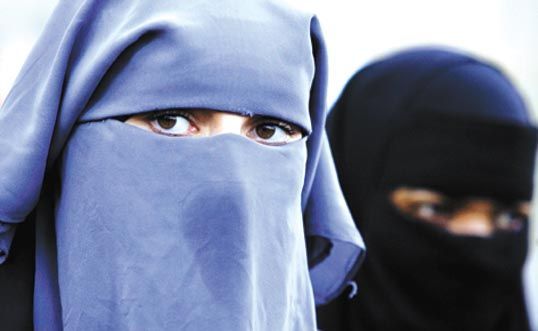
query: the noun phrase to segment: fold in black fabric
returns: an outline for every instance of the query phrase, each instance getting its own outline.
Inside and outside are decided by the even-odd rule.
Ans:
[[[1,323],[0,328],[4,330],[22,331],[29,330],[33,330],[33,323],[32,319],[33,309],[33,304],[34,274],[35,264],[34,260],[35,254],[35,228],[34,215],[32,214],[25,223],[20,226],[16,232],[12,245],[12,253],[0,269],[0,285],[2,283],[0,295],[0,319]]]
[[[522,284],[522,269],[527,253],[528,226],[515,233],[497,232],[490,237],[460,236],[402,214],[393,206],[388,197],[392,189],[401,186],[423,187],[440,191],[450,196],[465,197],[486,197],[509,203],[530,199],[532,194],[536,133],[524,104],[516,89],[497,68],[457,52],[435,49],[416,49],[393,55],[365,67],[350,80],[331,113],[328,124],[329,136],[341,184],[357,224],[364,237],[369,252],[355,280],[359,285],[357,296],[350,300],[344,295],[318,310],[319,327],[325,331],[383,330],[446,331],[451,330],[524,331],[529,329]]]

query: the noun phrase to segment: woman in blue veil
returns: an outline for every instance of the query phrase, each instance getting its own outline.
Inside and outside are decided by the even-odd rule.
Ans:
[[[0,206],[2,262],[9,261],[12,239],[22,221],[35,219],[35,272],[33,306],[34,328],[49,330],[111,329],[118,330],[182,329],[189,330],[315,330],[314,304],[327,302],[340,292],[363,257],[364,247],[340,191],[325,136],[326,53],[317,18],[277,1],[188,1],[114,1],[80,0],[60,2],[0,111]],[[193,137],[152,131],[158,125],[168,131],[192,111],[226,112],[250,121],[257,138],[290,127],[301,137],[281,144],[268,144],[244,134],[224,134]],[[150,131],[130,124],[133,118],[143,118]],[[17,298],[4,299],[17,305]]]

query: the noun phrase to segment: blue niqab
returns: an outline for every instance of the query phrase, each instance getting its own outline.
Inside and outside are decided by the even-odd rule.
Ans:
[[[362,258],[365,249],[341,195],[324,132],[325,114],[326,54],[317,18],[276,1],[123,1],[71,0],[61,1],[0,111],[0,249],[7,255],[16,226],[36,209],[36,263],[34,319],[36,329],[59,330],[315,330],[314,303],[325,303],[339,293]],[[227,134],[206,138],[173,138],[154,134],[123,123],[116,118],[151,111],[178,108],[199,108],[268,116],[294,123],[308,132],[308,138],[282,146],[264,146],[239,136]]]

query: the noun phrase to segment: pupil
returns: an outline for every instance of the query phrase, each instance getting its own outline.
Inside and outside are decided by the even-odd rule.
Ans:
[[[261,125],[256,128],[256,132],[259,137],[263,139],[268,139],[272,137],[275,133],[276,129],[274,126],[266,125]]]
[[[170,129],[174,127],[177,121],[176,119],[168,116],[162,116],[157,119],[158,124],[164,129]]]

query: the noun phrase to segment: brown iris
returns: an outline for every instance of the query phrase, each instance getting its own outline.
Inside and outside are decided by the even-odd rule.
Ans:
[[[276,130],[275,126],[271,125],[260,125],[256,127],[256,132],[259,137],[263,139],[269,139],[274,135]]]
[[[177,119],[175,117],[169,116],[161,116],[157,118],[157,122],[161,128],[162,127],[164,129],[169,129],[173,128],[176,124],[177,123]]]

